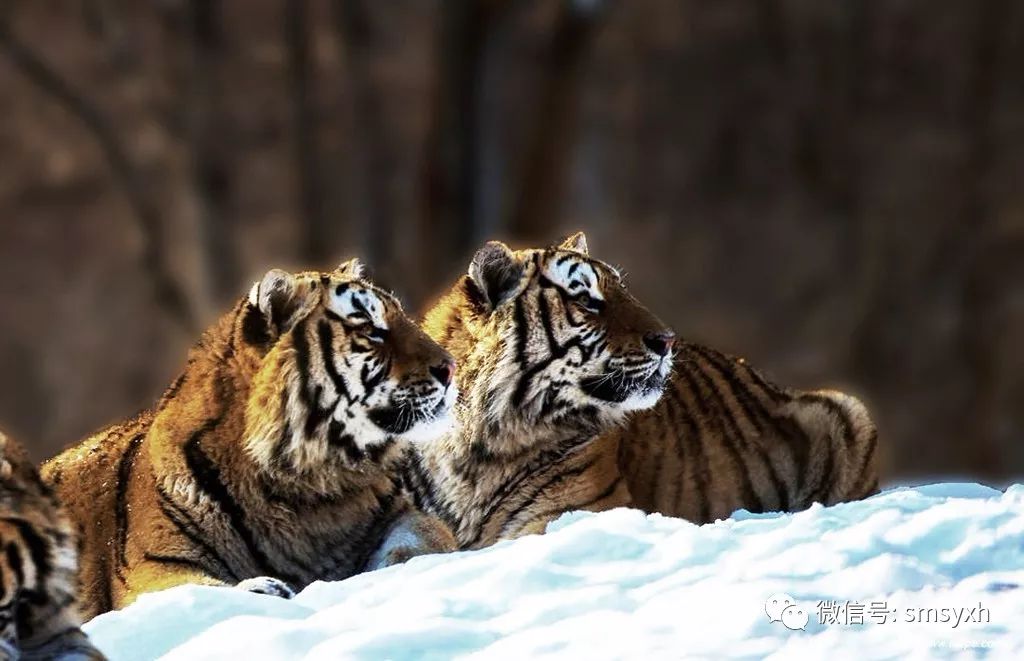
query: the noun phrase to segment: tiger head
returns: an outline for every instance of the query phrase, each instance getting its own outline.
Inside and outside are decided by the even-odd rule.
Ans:
[[[455,365],[450,355],[430,339],[405,314],[397,299],[362,277],[362,265],[355,259],[329,273],[311,272],[294,274],[279,270],[270,271],[252,287],[239,324],[241,342],[258,350],[246,411],[246,447],[261,467],[289,471],[314,471],[331,462],[357,468],[382,459],[400,441],[420,441],[434,438],[450,427],[450,410],[456,398],[454,379]]]
[[[621,420],[628,411],[652,407],[659,400],[672,364],[673,333],[626,290],[618,270],[589,256],[585,237],[581,232],[552,248],[514,251],[500,242],[489,242],[477,252],[467,272],[445,298],[426,316],[425,330],[456,356],[464,396],[459,405],[460,417],[486,422],[480,433],[521,443],[541,437],[545,429],[558,434],[568,429],[597,432]]]

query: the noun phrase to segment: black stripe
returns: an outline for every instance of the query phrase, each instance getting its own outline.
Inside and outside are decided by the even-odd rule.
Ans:
[[[382,442],[370,444],[365,447],[366,454],[371,462],[380,463],[384,455],[395,445],[396,441],[392,437]]]
[[[715,370],[725,383],[742,410],[743,414],[763,438],[765,431],[763,421],[770,423],[771,419],[767,417],[758,402],[754,401],[745,384],[737,378],[724,355],[701,345],[693,344],[689,347],[705,360],[709,368]],[[788,511],[791,499],[787,486],[780,478],[768,455],[755,439],[745,444],[754,450],[765,467],[770,482],[776,494],[776,501],[782,510]],[[778,428],[773,428],[773,432],[778,433]]]
[[[127,545],[129,522],[128,499],[128,488],[134,462],[145,436],[144,434],[137,434],[129,443],[125,449],[118,464],[115,497],[115,537],[116,541],[115,556],[115,573],[121,581],[126,582],[122,569],[127,566]]]
[[[317,398],[319,391],[315,394],[310,392],[310,349],[308,339],[305,333],[307,326],[307,319],[303,319],[296,326],[292,332],[292,339],[295,356],[296,369],[299,377],[299,401],[306,409],[305,438],[310,438],[319,422],[325,417],[320,412],[319,402]]]
[[[186,462],[198,488],[217,504],[222,512],[228,516],[232,528],[239,536],[258,568],[261,574],[280,577],[290,583],[303,584],[298,578],[274,567],[256,540],[246,521],[245,513],[231,495],[221,476],[219,467],[205,454],[201,447],[201,438],[219,424],[221,418],[215,418],[210,420],[187,441],[184,447]]]
[[[682,421],[693,441],[698,464],[693,471],[693,475],[696,482],[695,492],[699,502],[699,523],[710,522],[710,495],[708,489],[708,481],[710,474],[710,466],[708,457],[704,447],[703,436],[691,410],[685,400],[676,379],[672,379],[665,393],[671,396],[670,403],[674,402],[678,411],[677,420]],[[700,397],[700,392],[694,391],[691,383],[691,390],[695,398]],[[677,425],[675,434],[679,434]],[[682,480],[683,476],[677,478]],[[669,409],[673,408],[670,404]]]
[[[741,503],[745,505],[757,503],[758,511],[764,511],[764,505],[754,490],[747,467],[740,454],[731,436],[724,428],[721,420],[722,416],[715,414],[705,403],[705,399],[694,375],[689,369],[682,369],[679,373],[687,382],[688,386],[695,396],[694,401],[704,422],[714,422],[718,428],[723,447],[727,452],[741,490]],[[720,401],[712,384],[708,383],[702,372],[698,369],[696,374],[704,385],[710,395]]]
[[[499,537],[504,537],[510,525],[516,522],[516,518],[525,510],[536,504],[538,498],[550,488],[571,478],[578,477],[593,466],[599,457],[593,457],[583,465],[559,472],[531,490],[529,494],[522,497],[520,503],[517,507],[506,514],[505,521],[499,532]],[[565,511],[569,511],[570,508],[567,503]]]
[[[543,468],[560,463],[589,443],[594,439],[589,436],[575,437],[553,449],[539,454],[534,460],[523,466],[515,473],[507,477],[503,483],[491,494],[491,499],[484,511],[479,521],[473,536],[462,546],[465,548],[477,543],[483,534],[483,528],[489,520],[512,494],[517,492],[522,484]]]
[[[830,441],[831,437],[826,437],[825,442],[826,447],[825,458],[825,467],[821,475],[820,483],[813,500],[821,503],[827,505],[831,504],[828,497],[834,484],[833,475],[835,449]]]
[[[355,442],[354,437],[350,434],[345,433],[345,424],[336,420],[332,419],[328,428],[328,441],[329,445],[342,449],[350,461],[354,463],[361,461],[364,457],[364,453]]]
[[[432,476],[422,465],[421,456],[415,449],[410,447],[404,455],[405,467],[403,474],[405,487],[412,494],[415,506],[422,510],[440,517],[452,530],[458,530],[460,520],[451,509],[447,502],[442,502]]]
[[[293,465],[293,460],[291,456],[288,452],[292,439],[292,433],[290,421],[287,414],[287,393],[283,391],[282,396],[283,401],[281,405],[284,422],[282,433],[276,442],[272,451],[271,460],[271,464],[278,469],[286,468],[286,460],[289,465]]]
[[[11,518],[3,519],[17,528],[22,540],[27,547],[35,569],[37,589],[42,589],[48,581],[52,572],[52,565],[50,557],[50,547],[47,541],[38,533],[33,524],[23,519]]]
[[[144,560],[160,564],[168,564],[182,567],[204,575],[208,575],[207,569],[196,561],[182,556],[165,555],[146,552],[144,555]]]
[[[877,445],[877,430],[871,429],[868,435],[867,446],[864,450],[863,456],[858,469],[854,474],[856,478],[855,486],[851,489],[852,497],[859,498],[871,493],[871,489],[865,492],[862,486],[869,479],[873,478],[877,489],[877,477],[867,471],[868,466],[875,453]]]
[[[760,409],[759,405],[751,400],[751,396],[745,384],[738,379],[723,355],[704,346],[692,344],[687,347],[694,350],[710,367],[716,371],[728,386],[748,421],[754,426],[758,433],[764,434],[762,422],[763,416],[755,409]]]
[[[223,572],[222,576],[228,576],[234,583],[240,580],[238,575],[212,545],[204,539],[202,529],[192,518],[190,514],[171,499],[163,490],[158,488],[157,492],[158,496],[157,504],[165,516],[178,530],[184,536],[193,544],[198,547],[201,553],[218,565]]]
[[[382,359],[383,361],[379,368],[371,373],[370,368],[370,361],[364,362],[361,369],[360,375],[360,379],[364,389],[364,393],[361,402],[366,403],[375,390],[384,380],[390,370],[390,360],[386,359]]]
[[[14,574],[15,580],[15,589],[19,590],[23,588],[25,580],[24,568],[23,561],[20,550],[15,542],[11,541],[6,544],[5,549],[6,562],[8,566]]]
[[[812,393],[803,393],[797,398],[800,403],[809,402],[817,403],[822,406],[838,418],[841,423],[843,430],[843,439],[845,447],[849,447],[854,440],[853,427],[852,421],[847,413],[847,409],[831,398],[826,396]]]
[[[536,375],[551,365],[554,361],[564,358],[572,348],[578,348],[581,352],[583,361],[588,360],[593,352],[582,345],[579,337],[570,338],[565,345],[559,345],[553,335],[548,304],[543,292],[538,292],[539,305],[541,317],[541,325],[544,327],[550,350],[550,355],[526,369],[521,373],[511,400],[513,407],[519,407],[523,405],[530,383]],[[527,363],[524,356],[521,364],[525,367]]]
[[[270,343],[272,336],[268,322],[263,312],[256,306],[248,305],[242,321],[241,331],[243,341],[247,344],[259,347],[263,347]]]
[[[593,498],[581,503],[575,504],[574,508],[578,510],[583,510],[604,499],[612,495],[624,478],[619,474],[603,491]]]
[[[372,513],[371,524],[364,532],[362,536],[361,551],[351,566],[364,570],[371,557],[380,547],[385,535],[395,522],[400,514],[401,510],[395,507],[395,503],[401,492],[401,483],[395,482],[390,493],[377,496],[378,501],[376,510]],[[337,578],[330,572],[325,572],[328,580]]]
[[[334,337],[332,328],[328,322],[321,320],[318,325],[317,331],[321,355],[325,370],[335,387],[338,394],[343,397],[351,405],[358,399],[351,396],[345,383],[336,366],[334,359],[335,352],[333,345]]]
[[[740,448],[740,444],[751,446],[764,464],[769,467],[769,481],[773,477],[774,470],[766,460],[763,450],[749,443],[733,416],[726,402],[722,393],[704,369],[697,371],[697,375],[716,404],[715,409],[718,414],[715,418],[723,435],[723,440],[731,447],[739,462],[743,467],[746,486],[743,491],[752,496],[752,500],[747,500],[743,503],[745,508],[753,512],[765,512],[767,508],[761,494],[754,486],[749,462]],[[774,475],[775,482],[772,486],[778,488],[777,475]],[[753,505],[756,509],[751,508],[748,504]],[[723,428],[722,422],[728,430]]]
[[[798,421],[790,417],[773,416],[772,426],[778,430],[780,438],[784,439],[786,446],[790,449],[793,461],[794,484],[791,496],[788,503],[791,510],[805,509],[809,503],[805,503],[801,498],[807,479],[810,477],[808,473],[812,444],[811,439]]]

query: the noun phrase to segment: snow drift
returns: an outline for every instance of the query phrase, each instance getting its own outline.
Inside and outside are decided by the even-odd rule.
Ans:
[[[865,501],[783,515],[737,512],[732,518],[703,526],[632,510],[565,514],[542,536],[531,536],[480,551],[416,558],[407,564],[333,583],[314,583],[290,602],[228,588],[186,586],[144,596],[129,608],[97,617],[84,628],[112,661],[151,659],[330,659],[565,658],[594,659],[708,657],[758,658],[920,658],[957,657],[1024,658],[1024,485],[1002,492],[969,483],[893,489]],[[773,607],[775,622],[766,613],[766,600],[782,594],[795,603],[783,618]]]

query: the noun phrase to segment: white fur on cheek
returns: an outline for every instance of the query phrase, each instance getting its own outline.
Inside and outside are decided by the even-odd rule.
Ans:
[[[642,410],[651,408],[656,405],[660,399],[663,391],[660,389],[641,394],[635,394],[631,395],[619,405],[621,409],[627,411]]]
[[[348,319],[364,314],[363,309],[369,316],[368,321],[378,328],[384,329],[388,328],[384,312],[384,305],[376,293],[356,286],[350,286],[340,294],[332,293],[329,305],[334,312],[343,318]]]
[[[406,432],[397,438],[414,443],[426,443],[438,439],[454,427],[454,416],[450,413],[459,394],[454,381],[446,390],[444,398],[444,413],[432,420],[419,422]]]
[[[573,256],[567,258],[556,256],[549,259],[545,267],[544,276],[571,294],[575,295],[586,293],[594,299],[603,300],[603,295],[599,287],[596,273],[591,265],[581,258]]]

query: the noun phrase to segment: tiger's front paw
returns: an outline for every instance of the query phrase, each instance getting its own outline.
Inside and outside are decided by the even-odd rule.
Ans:
[[[276,578],[265,576],[261,576],[243,580],[236,585],[237,588],[260,594],[279,597],[285,599],[292,599],[296,594],[288,584]]]

